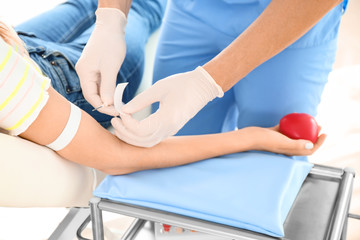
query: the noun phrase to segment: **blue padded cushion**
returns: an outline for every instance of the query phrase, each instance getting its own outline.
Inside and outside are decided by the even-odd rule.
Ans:
[[[171,168],[148,170],[121,176],[107,176],[94,192],[95,196],[121,202],[157,209],[237,227],[281,238],[284,234],[283,224],[290,209],[305,179],[313,165],[305,161],[299,161],[282,155],[260,152],[243,152],[214,158],[191,164]]]

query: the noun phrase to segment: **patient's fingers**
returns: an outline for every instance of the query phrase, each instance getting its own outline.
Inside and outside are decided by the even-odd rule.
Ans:
[[[279,132],[279,124],[270,128],[271,129],[275,131]]]
[[[321,134],[318,139],[314,146],[313,152],[317,151],[318,149],[318,148],[322,146],[327,136],[326,134]]]
[[[324,142],[326,138],[326,134],[321,134],[318,139],[316,143],[313,146],[313,148],[309,149],[306,148],[306,144],[308,143],[312,143],[307,140],[295,140],[304,143],[301,143],[301,148],[299,150],[299,154],[294,154],[297,155],[311,155],[315,152],[321,147]]]

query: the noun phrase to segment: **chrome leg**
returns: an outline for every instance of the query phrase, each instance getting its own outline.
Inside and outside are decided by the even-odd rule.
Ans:
[[[102,211],[98,206],[101,199],[96,197],[90,199],[90,203],[91,219],[92,223],[93,239],[96,240],[104,240],[104,232],[102,215]]]
[[[79,227],[90,214],[89,208],[71,208],[68,213],[56,229],[51,235],[48,240],[66,240],[73,239],[76,235],[77,230]]]
[[[135,238],[137,234],[142,228],[145,225],[146,221],[147,220],[144,220],[136,218],[132,223],[131,225],[122,237],[121,240],[131,240],[135,239]]]
[[[350,202],[350,198],[352,191],[353,179],[355,176],[355,172],[353,169],[349,168],[345,168],[344,171],[343,178],[340,186],[338,195],[340,196],[338,201],[335,207],[335,209],[334,213],[335,213],[330,232],[329,231],[328,238],[326,239],[333,240],[340,240],[344,231],[344,224],[348,215],[348,209]]]

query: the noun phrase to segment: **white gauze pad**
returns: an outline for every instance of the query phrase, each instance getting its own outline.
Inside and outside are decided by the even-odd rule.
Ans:
[[[128,83],[128,82],[124,83],[121,83],[116,86],[114,97],[114,104],[115,110],[119,113],[120,113],[122,108],[124,104],[122,101],[122,99],[123,93]]]

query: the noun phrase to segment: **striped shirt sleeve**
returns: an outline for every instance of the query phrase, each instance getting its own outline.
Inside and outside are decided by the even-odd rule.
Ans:
[[[42,75],[36,67],[28,60],[15,51],[13,47],[9,45],[0,38],[0,127],[8,131],[12,135],[18,135],[26,130],[35,120],[45,105],[49,97],[47,90],[50,85],[50,79]]]

